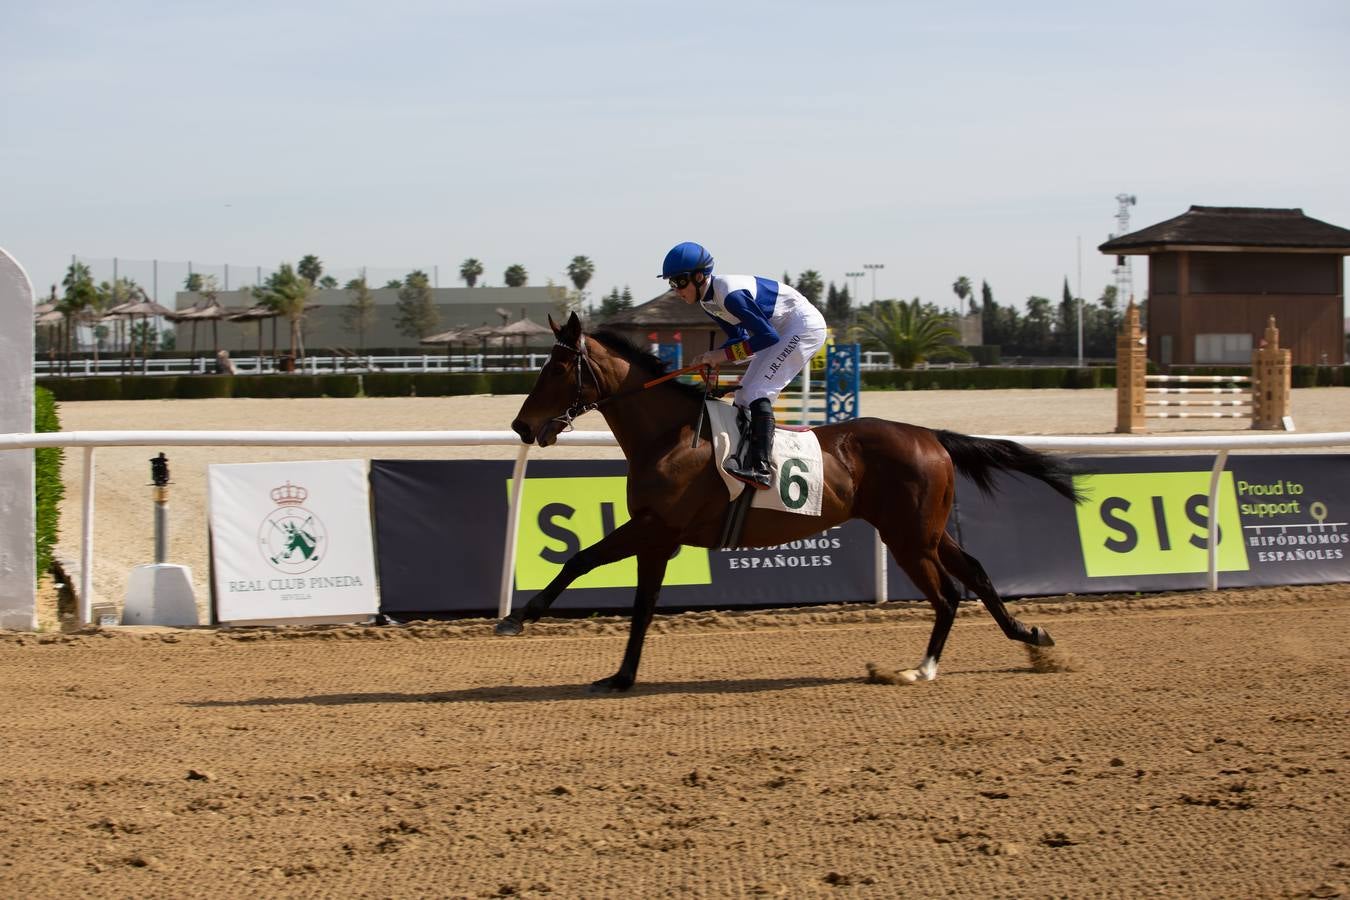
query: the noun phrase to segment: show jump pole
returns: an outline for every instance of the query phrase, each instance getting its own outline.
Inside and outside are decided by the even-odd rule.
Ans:
[[[0,573],[0,629],[36,630],[35,513],[34,452],[0,453]],[[34,338],[33,288],[25,271],[13,257],[0,247],[0,433],[31,432],[34,427],[33,372]]]

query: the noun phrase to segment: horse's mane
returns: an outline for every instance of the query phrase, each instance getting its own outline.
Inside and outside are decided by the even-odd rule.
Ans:
[[[659,377],[667,372],[665,365],[657,356],[640,348],[625,336],[611,330],[603,329],[588,335],[609,350],[653,377]],[[665,383],[695,398],[703,399],[704,394],[703,388],[673,379]]]

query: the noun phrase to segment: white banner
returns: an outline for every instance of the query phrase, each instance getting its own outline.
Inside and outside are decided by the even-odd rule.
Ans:
[[[209,510],[216,618],[223,623],[307,624],[322,621],[359,621],[379,611],[366,463],[361,460],[328,461],[214,465],[208,466]]]

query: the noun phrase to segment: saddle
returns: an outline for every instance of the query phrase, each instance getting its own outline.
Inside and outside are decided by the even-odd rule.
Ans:
[[[732,452],[739,453],[745,445],[747,417],[741,410],[719,401],[709,401],[705,407],[714,450],[712,462],[727,488],[730,501],[720,543],[722,547],[736,546],[746,513],[751,506],[802,515],[819,515],[823,485],[823,459],[820,444],[810,427],[784,427],[774,440],[771,465],[775,473],[775,487],[768,490],[755,490],[725,472],[722,464]]]

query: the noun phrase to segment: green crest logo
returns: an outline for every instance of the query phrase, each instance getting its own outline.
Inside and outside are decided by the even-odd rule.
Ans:
[[[327,533],[322,521],[302,505],[308,497],[308,490],[289,481],[269,492],[276,508],[264,518],[259,531],[258,544],[264,560],[274,569],[285,574],[300,574],[314,569],[326,553]]]

